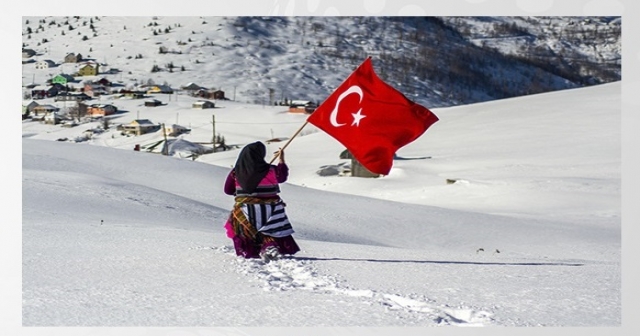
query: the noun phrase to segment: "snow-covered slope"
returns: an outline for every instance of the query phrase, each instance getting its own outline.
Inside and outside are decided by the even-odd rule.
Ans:
[[[71,130],[28,121],[23,123],[22,158],[22,251],[22,294],[6,296],[22,304],[22,323],[27,326],[195,326],[253,335],[256,330],[235,328],[246,326],[330,327],[333,335],[349,335],[355,325],[374,335],[377,327],[482,326],[621,326],[620,82],[600,86],[435,110],[441,120],[417,140],[399,151],[390,175],[376,179],[316,175],[320,167],[346,163],[338,157],[342,146],[325,134],[309,128],[286,149],[286,158],[292,172],[281,190],[302,251],[294,257],[267,264],[236,258],[222,227],[233,201],[220,190],[238,150],[200,156],[196,161],[131,150],[138,137],[119,137],[114,129],[81,143],[51,141]],[[301,124],[299,117],[274,108],[226,102],[215,113],[231,143],[268,139],[269,134],[288,136]],[[157,118],[175,118],[176,111],[151,109]],[[268,150],[276,150],[282,143],[271,143]]]

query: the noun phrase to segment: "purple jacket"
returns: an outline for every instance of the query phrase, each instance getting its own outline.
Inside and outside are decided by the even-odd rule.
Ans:
[[[283,183],[287,181],[289,171],[288,166],[284,163],[280,163],[277,165],[272,165],[270,171],[260,183],[259,185],[265,185],[274,182],[267,180],[274,175],[275,175],[277,183]],[[237,188],[238,184],[236,180],[234,170],[232,169],[227,176],[224,186],[224,190],[225,194],[230,195],[235,195]],[[264,197],[271,197],[277,195],[277,193],[272,195],[261,195]]]

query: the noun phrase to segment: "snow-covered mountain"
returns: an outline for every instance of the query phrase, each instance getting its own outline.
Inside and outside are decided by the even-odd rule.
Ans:
[[[263,104],[300,99],[320,102],[328,96],[365,57],[372,56],[375,68],[380,77],[418,103],[431,107],[449,106],[617,81],[621,74],[621,17],[285,17],[116,17],[75,17],[23,17],[23,48],[34,50],[36,54],[23,60],[23,85],[40,84],[60,73],[73,74],[79,65],[64,62],[65,55],[73,53],[102,64],[103,75],[116,80],[125,86],[148,83],[167,84],[175,88],[192,83],[225,91],[228,98],[243,102]],[[53,68],[36,69],[38,62],[52,60]],[[108,69],[119,69],[120,73],[108,74]],[[76,78],[80,83],[88,78]]]

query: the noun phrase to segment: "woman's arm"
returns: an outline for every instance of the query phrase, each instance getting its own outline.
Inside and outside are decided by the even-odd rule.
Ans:
[[[236,190],[235,181],[236,181],[235,176],[235,171],[231,170],[227,176],[226,181],[225,179],[224,190],[225,194],[230,195],[235,195]]]
[[[275,166],[275,171],[278,184],[279,183],[283,183],[287,181],[289,169],[285,162],[280,162],[279,164]]]
[[[287,164],[286,166],[284,152],[281,148],[275,153],[278,156],[279,162],[277,166],[275,166],[275,170],[278,184],[279,183],[283,183],[287,181],[288,175],[289,170]]]

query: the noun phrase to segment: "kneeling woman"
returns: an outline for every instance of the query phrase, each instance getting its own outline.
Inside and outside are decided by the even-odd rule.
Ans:
[[[261,257],[266,261],[274,259],[286,254],[291,255],[300,250],[292,235],[294,231],[285,212],[285,204],[279,196],[280,191],[279,184],[286,182],[288,175],[288,167],[285,162],[283,150],[278,153],[279,162],[276,166],[265,162],[266,148],[262,142],[255,142],[246,146],[241,150],[234,167],[229,173],[225,181],[224,190],[226,194],[235,196],[235,204],[226,225],[228,235],[233,241],[236,254],[245,258],[257,258]]]

